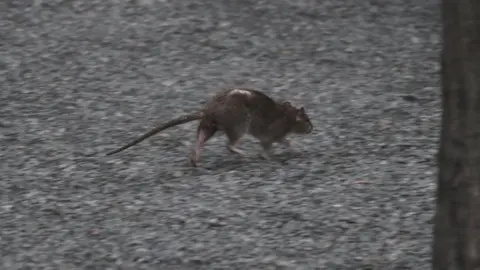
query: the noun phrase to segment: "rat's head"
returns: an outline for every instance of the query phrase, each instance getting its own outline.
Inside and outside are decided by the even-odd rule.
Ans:
[[[308,134],[312,132],[313,128],[313,126],[308,116],[305,111],[304,107],[298,108],[297,108],[293,106],[288,102],[284,102],[284,105],[289,115],[293,121],[292,126],[292,131],[293,133],[302,134]]]

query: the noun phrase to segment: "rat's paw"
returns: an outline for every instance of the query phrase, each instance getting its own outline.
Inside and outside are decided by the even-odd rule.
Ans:
[[[278,142],[286,147],[291,148],[292,148],[294,144],[291,140],[287,139],[283,138],[285,139],[283,139]]]
[[[190,163],[193,167],[197,167],[199,157],[198,159],[198,153],[194,150],[193,149],[191,153],[188,157]]]
[[[288,149],[288,152],[291,154],[296,156],[301,154],[303,152],[301,151],[297,148],[292,147]]]
[[[247,154],[244,151],[237,148],[233,146],[229,146],[231,145],[227,146],[227,149],[232,153],[237,154],[241,156],[245,156]]]
[[[189,157],[189,161],[190,163],[193,167],[197,167],[197,159],[196,161],[194,157]]]
[[[259,153],[259,157],[264,160],[267,160],[268,161],[272,159],[271,156],[271,154],[267,152],[263,151],[264,152]]]
[[[296,145],[293,141],[286,139],[283,140],[279,142],[286,147],[287,147],[288,151],[294,154],[297,154],[301,152],[296,146]]]

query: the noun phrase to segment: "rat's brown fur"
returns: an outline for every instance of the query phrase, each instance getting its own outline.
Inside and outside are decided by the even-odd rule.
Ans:
[[[243,155],[245,153],[236,146],[243,135],[249,134],[258,139],[262,147],[262,157],[269,159],[272,144],[276,142],[289,146],[291,142],[285,138],[289,133],[306,134],[312,132],[313,126],[303,107],[297,109],[288,102],[276,102],[260,91],[243,88],[236,88],[219,92],[209,101],[201,111],[176,118],[148,132],[132,142],[118,149],[112,151],[106,154],[111,155],[120,152],[161,131],[174,126],[195,120],[200,120],[197,129],[197,140],[190,156],[191,165],[197,166],[201,149],[208,140],[218,131],[223,131],[228,139],[227,147],[231,152]]]

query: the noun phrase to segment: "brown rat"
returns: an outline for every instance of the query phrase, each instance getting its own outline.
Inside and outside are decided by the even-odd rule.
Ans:
[[[244,155],[243,151],[237,148],[238,141],[248,133],[259,140],[263,150],[260,156],[269,160],[272,143],[280,143],[290,147],[290,142],[286,137],[289,133],[306,134],[311,133],[313,126],[303,107],[297,109],[288,102],[277,102],[265,94],[257,90],[242,88],[235,88],[219,92],[198,112],[175,118],[164,124],[153,129],[130,143],[106,154],[112,155],[128,148],[165,129],[195,120],[200,120],[197,128],[195,145],[190,156],[190,160],[193,166],[197,166],[201,149],[208,140],[218,131],[224,132],[228,139],[227,149],[233,153]]]

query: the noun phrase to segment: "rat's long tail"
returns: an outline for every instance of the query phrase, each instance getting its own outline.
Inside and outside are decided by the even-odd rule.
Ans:
[[[124,150],[160,132],[171,127],[175,126],[196,120],[200,120],[203,116],[203,112],[195,112],[197,113],[193,113],[173,119],[166,123],[151,130],[135,140],[128,144],[115,150],[109,152],[105,155],[112,155],[119,152]]]

